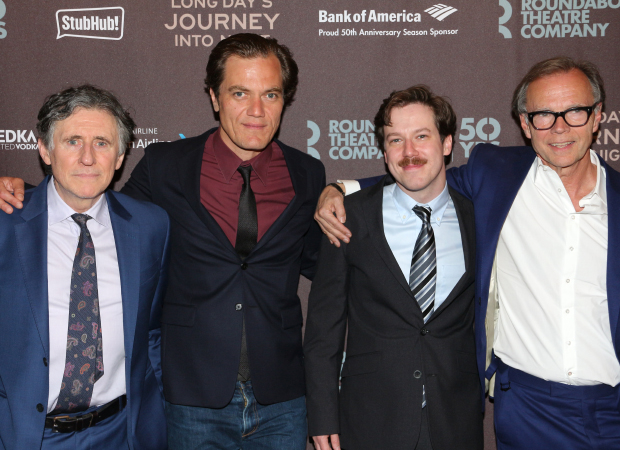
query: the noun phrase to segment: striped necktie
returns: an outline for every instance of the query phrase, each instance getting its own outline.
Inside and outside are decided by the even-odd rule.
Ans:
[[[431,211],[430,207],[424,207],[417,205],[413,209],[414,213],[422,220],[422,226],[416,242],[412,258],[409,282],[409,286],[421,309],[425,324],[433,312],[436,286],[437,271],[435,237],[430,221]]]

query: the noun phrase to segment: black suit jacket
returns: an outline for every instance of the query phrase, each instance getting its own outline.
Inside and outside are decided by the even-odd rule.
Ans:
[[[168,289],[165,297],[162,320],[162,363],[165,400],[175,404],[216,408],[228,405],[234,392],[239,362],[243,315],[245,315],[248,352],[254,392],[259,403],[268,404],[290,400],[305,394],[301,328],[303,319],[297,291],[300,273],[309,278],[313,278],[321,233],[313,218],[314,209],[325,182],[324,168],[320,161],[278,142],[283,152],[295,192],[293,200],[260,240],[243,263],[222,230],[200,202],[200,173],[205,142],[213,129],[200,136],[175,142],[151,144],[146,150],[144,158],[137,165],[122,192],[135,197],[152,201],[166,210],[171,218],[171,252]]]
[[[474,214],[472,204],[454,190],[450,190],[460,224],[466,271],[448,297],[424,325],[421,311],[392,253],[383,231],[382,202],[385,180],[346,198],[347,224],[353,235],[352,241],[337,248],[323,239],[317,273],[311,290],[305,341],[309,435],[340,434],[342,448],[349,450],[372,449],[411,450],[418,441],[422,408],[422,386],[425,385],[430,434],[434,450],[483,449],[482,419],[473,325],[474,317],[475,259]],[[342,385],[339,393],[338,381],[347,324],[348,330],[346,359],[342,370]]]

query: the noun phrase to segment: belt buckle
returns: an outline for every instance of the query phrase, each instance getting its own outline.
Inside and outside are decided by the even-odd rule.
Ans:
[[[60,428],[61,424],[75,424],[74,430],[69,431],[81,431],[92,426],[94,421],[98,415],[96,411],[92,411],[94,412],[84,414],[79,416],[72,416],[66,415],[58,416],[54,417],[53,421],[52,432],[59,433],[61,432]]]
[[[53,418],[52,431],[52,432],[56,433],[60,433],[59,427],[61,423],[65,423],[74,421],[77,420],[68,415],[63,415],[61,416],[56,416]],[[64,420],[67,419],[69,420]]]

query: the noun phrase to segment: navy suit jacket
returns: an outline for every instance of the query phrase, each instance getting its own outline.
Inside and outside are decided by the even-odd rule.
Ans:
[[[205,144],[213,129],[199,136],[174,142],[150,144],[122,191],[136,198],[151,201],[165,209],[171,217],[171,247],[170,280],[165,299],[162,320],[162,359],[164,394],[167,402],[189,406],[220,408],[228,404],[234,393],[239,363],[243,318],[245,314],[248,355],[254,393],[259,403],[270,404],[290,400],[304,395],[305,389],[302,342],[302,311],[297,292],[300,273],[313,279],[321,233],[312,215],[325,182],[324,168],[320,161],[278,142],[284,156],[295,193],[294,197],[243,262],[216,221],[203,206],[200,199],[200,175]]]
[[[47,258],[48,217],[47,212],[47,177],[38,187],[26,193],[23,209],[15,211],[12,215],[0,214],[0,382],[0,448],[8,450],[41,449],[49,393],[48,365],[49,353]],[[121,283],[125,353],[126,357],[127,433],[132,448],[138,450],[166,449],[166,427],[160,383],[160,314],[166,275],[169,222],[166,213],[156,206],[137,201],[109,190],[106,194],[115,239]]]
[[[476,234],[476,278],[475,321],[477,361],[483,396],[485,391],[485,372],[487,339],[485,325],[492,268],[500,233],[513,202],[536,156],[532,147],[499,147],[489,144],[481,144],[474,147],[467,164],[447,171],[448,184],[473,202],[475,212]],[[607,292],[611,334],[616,355],[620,361],[620,334],[618,323],[620,312],[620,257],[614,251],[620,244],[620,174],[600,159],[606,171],[607,204],[608,212],[608,250],[607,269]],[[363,188],[381,178],[377,177],[360,182]]]

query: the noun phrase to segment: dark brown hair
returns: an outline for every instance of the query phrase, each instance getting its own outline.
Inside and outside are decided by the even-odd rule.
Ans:
[[[279,60],[282,72],[284,105],[285,107],[291,104],[294,99],[298,82],[298,67],[289,49],[285,46],[280,44],[273,38],[265,38],[259,35],[250,33],[239,33],[231,36],[219,42],[214,48],[210,54],[206,69],[205,91],[208,95],[211,88],[217,98],[219,94],[219,89],[224,79],[225,64],[228,58],[234,55],[245,59],[249,59],[261,57],[266,58],[274,54]]]
[[[456,116],[450,103],[447,98],[435,95],[428,86],[422,85],[416,85],[407,89],[399,91],[393,91],[388,98],[384,99],[382,104],[374,119],[375,133],[379,148],[384,151],[384,132],[383,127],[391,125],[390,115],[393,108],[406,106],[410,104],[422,104],[431,108],[434,114],[435,124],[439,132],[442,143],[447,136],[454,136],[456,132]]]

